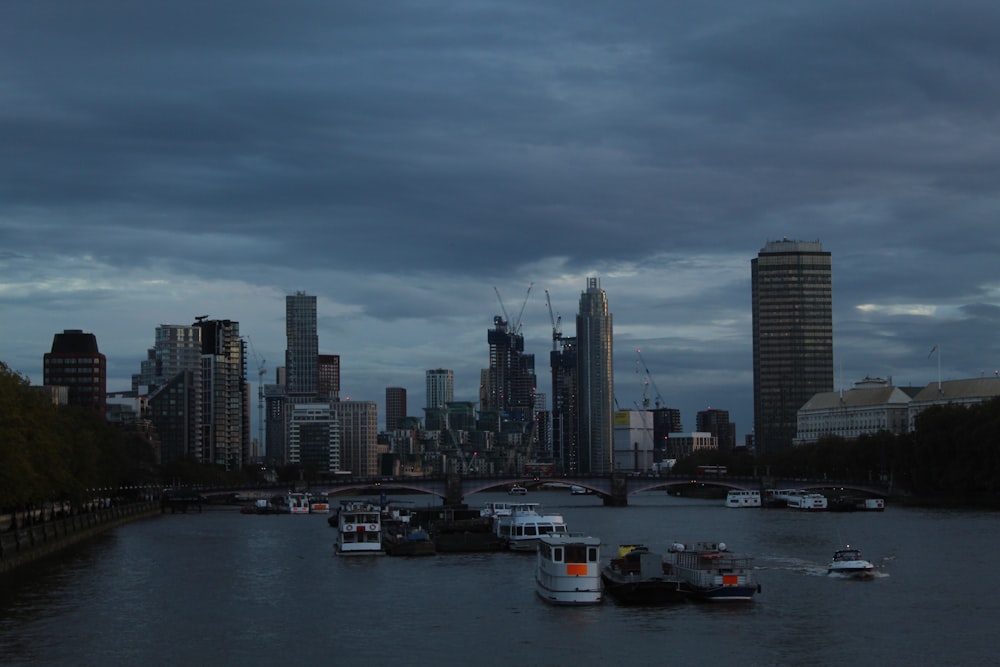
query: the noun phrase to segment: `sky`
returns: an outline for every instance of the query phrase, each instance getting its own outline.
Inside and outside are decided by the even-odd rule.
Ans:
[[[407,387],[409,414],[422,415],[426,369],[453,369],[456,400],[478,400],[479,369],[488,366],[487,334],[495,316],[506,312],[535,356],[540,391],[550,395],[551,310],[569,336],[588,276],[599,278],[614,319],[615,400],[623,410],[647,401],[680,409],[684,430],[694,430],[697,410],[727,409],[741,440],[753,422],[750,260],[772,239],[818,240],[832,254],[835,376],[838,390],[871,375],[909,386],[993,374],[1000,365],[1000,188],[1000,4],[993,0],[639,1],[261,1],[6,0],[0,8],[0,360],[38,385],[54,333],[71,328],[93,333],[108,361],[108,390],[127,390],[160,324],[191,324],[197,316],[236,320],[251,343],[250,380],[283,364],[285,296],[302,290],[318,297],[320,353],[341,355],[343,399],[376,401],[383,422],[385,386]]]

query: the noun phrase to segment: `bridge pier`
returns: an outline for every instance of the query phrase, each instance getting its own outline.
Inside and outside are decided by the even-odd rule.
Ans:
[[[603,497],[603,505],[608,506],[623,507],[628,505],[628,495],[627,480],[625,475],[621,473],[614,473],[611,477],[611,493]]]
[[[464,500],[464,495],[462,489],[462,476],[456,473],[450,473],[446,476],[445,485],[445,493],[444,504],[449,506],[462,504]]]

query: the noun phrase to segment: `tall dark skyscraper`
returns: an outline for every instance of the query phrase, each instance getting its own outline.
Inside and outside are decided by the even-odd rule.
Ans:
[[[553,460],[559,464],[562,471],[569,473],[578,473],[577,427],[578,397],[577,354],[575,337],[562,337],[559,333],[554,333],[556,347],[550,354],[550,364],[552,379],[551,445]]]
[[[833,391],[832,261],[830,252],[823,252],[821,242],[785,241],[768,242],[751,262],[752,298],[754,409],[754,438],[759,454],[791,447],[797,429],[797,412],[815,393]]]
[[[407,393],[405,388],[399,387],[387,387],[385,391],[386,411],[386,430],[391,431],[399,428],[400,421],[407,416]]]
[[[524,353],[524,336],[517,330],[510,327],[508,321],[502,317],[495,316],[493,329],[488,330],[489,358],[489,369],[485,375],[486,381],[481,396],[481,410],[497,412],[505,417],[518,422],[531,422],[534,418],[534,397],[537,383],[534,365],[534,355]]]
[[[316,296],[299,292],[286,296],[286,351],[285,355],[286,377],[286,392],[290,395],[301,395],[314,396],[318,393],[319,374],[318,365],[319,359],[317,321],[317,305]]]
[[[579,313],[576,318],[578,398],[577,466],[580,473],[606,474],[613,471],[613,436],[614,396],[612,320],[605,291],[601,289],[597,278],[587,278],[587,290],[581,294]]]
[[[54,335],[51,351],[43,355],[43,384],[50,386],[66,386],[68,390],[68,400],[70,405],[92,407],[104,417],[106,410],[106,377],[107,369],[106,358],[99,350],[95,335],[78,330],[66,330]]]

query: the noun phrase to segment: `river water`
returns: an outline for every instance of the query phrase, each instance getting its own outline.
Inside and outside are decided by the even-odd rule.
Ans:
[[[721,501],[678,498],[659,492],[632,496],[626,508],[604,507],[597,498],[545,490],[526,497],[564,515],[571,530],[601,537],[606,558],[622,543],[643,543],[660,551],[673,541],[724,540],[733,550],[755,555],[762,591],[752,603],[732,605],[687,603],[665,608],[629,608],[611,601],[589,608],[550,607],[534,596],[534,556],[508,553],[446,554],[426,558],[338,557],[332,552],[336,533],[323,515],[246,516],[230,509],[164,516],[124,525],[60,555],[0,580],[0,665],[506,665],[783,665],[996,665],[1000,611],[997,593],[998,516],[994,513],[888,507],[884,513],[800,513],[790,510],[726,509]],[[848,541],[884,567],[875,581],[854,581],[827,576],[825,565],[835,548]],[[482,492],[466,499],[473,508],[508,496]],[[420,507],[429,496],[409,496]]]

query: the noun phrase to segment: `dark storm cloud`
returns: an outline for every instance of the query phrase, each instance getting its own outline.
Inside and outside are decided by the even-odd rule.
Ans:
[[[973,1],[783,2],[295,2],[46,2],[10,0],[0,12],[0,301],[17,307],[98,300],[128,288],[171,303],[160,317],[189,322],[187,290],[202,280],[230,302],[266,303],[241,317],[259,318],[280,338],[281,294],[303,289],[323,296],[329,348],[373,345],[372,324],[396,324],[412,335],[406,344],[435,356],[428,338],[441,332],[480,347],[497,305],[493,286],[518,306],[528,280],[539,283],[528,306],[542,375],[550,339],[541,290],[551,288],[570,329],[583,274],[604,276],[621,345],[616,364],[622,383],[635,390],[634,349],[641,346],[662,387],[715,385],[723,403],[748,402],[749,261],[768,239],[819,239],[833,255],[836,348],[853,375],[871,368],[922,370],[921,349],[951,337],[973,351],[960,368],[998,352],[991,332],[998,287],[996,222],[1000,173],[1000,46],[994,36],[1000,4]],[[393,384],[386,359],[371,364]],[[697,403],[711,402],[710,386]]]

